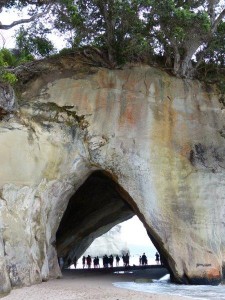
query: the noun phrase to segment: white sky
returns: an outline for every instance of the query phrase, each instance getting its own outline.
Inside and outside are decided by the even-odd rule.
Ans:
[[[18,25],[8,30],[0,30],[0,48],[4,47],[7,48],[14,48],[15,46],[15,40],[14,36],[16,31],[18,30],[21,25]],[[20,12],[16,10],[11,9],[10,12],[5,10],[4,11],[0,13],[1,19],[1,23],[5,25],[11,24],[14,21],[22,18],[26,18],[28,17],[25,11]],[[53,32],[53,33],[48,35],[49,39],[53,42],[56,49],[61,49],[65,47],[66,47],[66,42],[61,34],[60,38],[58,31],[57,34]],[[26,24],[23,25],[26,26]]]
[[[0,30],[0,48],[4,47],[3,46],[7,48],[13,48],[15,45],[13,35],[15,34],[15,30],[18,30],[19,26],[17,26],[12,29],[8,30]],[[18,17],[22,17],[16,10],[12,10],[11,8],[10,13],[4,10],[3,11],[0,15],[1,17],[1,23],[5,25],[11,24],[14,20],[18,19]]]
[[[8,30],[0,30],[0,50],[3,46],[6,48],[15,48],[15,36],[14,38],[15,33],[19,28],[22,25],[18,25]],[[26,12],[26,10],[21,11],[10,9],[10,12],[4,9],[0,14],[1,19],[0,20],[2,24],[7,25],[11,24],[14,21],[23,18],[28,18],[28,16]],[[58,31],[57,32],[53,30],[52,34],[48,34],[48,38],[54,43],[54,47],[58,50],[66,47],[66,40],[65,40],[63,35],[60,35]],[[26,26],[26,24],[23,25]]]
[[[150,245],[152,244],[148,236],[145,228],[142,223],[137,216],[134,216],[133,218],[120,224],[121,225],[121,229],[122,235],[124,239],[127,243],[129,245],[152,246]]]

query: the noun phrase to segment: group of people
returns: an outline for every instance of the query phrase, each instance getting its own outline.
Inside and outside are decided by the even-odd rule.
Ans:
[[[92,263],[94,268],[100,268],[100,261],[98,256],[94,257],[94,259],[93,260],[89,254],[87,257],[83,256],[82,259],[82,265],[84,269],[86,267],[90,269],[92,267]],[[108,267],[112,268],[114,263],[114,257],[112,254],[109,256],[105,254],[102,258],[102,263],[104,268],[108,268]],[[59,258],[59,265],[61,269],[64,267],[69,267],[73,264],[75,269],[77,266],[77,260],[76,255],[71,261],[70,257],[67,261],[67,262],[66,266],[65,266],[62,258]],[[148,265],[148,261],[147,257],[145,253],[139,257],[139,265],[143,266]],[[129,265],[130,257],[128,253],[125,256],[123,253],[122,257],[123,265],[124,267],[128,267],[130,264]],[[158,252],[156,252],[155,257],[156,264],[162,264],[160,256]],[[116,265],[117,268],[119,266],[120,258],[117,254],[115,257]]]
[[[87,265],[87,268],[91,268],[92,262],[95,269],[96,268],[100,268],[99,258],[98,256],[93,259],[93,261],[89,254],[87,257],[83,256],[82,259],[82,265],[84,269]],[[114,257],[112,254],[109,256],[105,254],[102,258],[102,263],[104,268],[113,267],[114,261]],[[127,254],[122,256],[123,263],[124,267],[129,266],[129,255],[127,252]],[[119,266],[120,258],[117,254],[115,258],[117,268]]]
[[[143,255],[139,257],[139,265],[147,265],[148,263],[147,257],[144,252]]]
[[[143,255],[139,257],[139,265],[148,265],[148,262],[147,257],[145,253],[143,253]],[[156,264],[160,264],[158,263],[162,264],[160,256],[158,252],[156,252],[155,257]]]

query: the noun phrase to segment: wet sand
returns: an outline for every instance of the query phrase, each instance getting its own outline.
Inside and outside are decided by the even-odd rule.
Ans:
[[[37,285],[12,290],[10,294],[4,297],[3,300],[60,300],[99,300],[103,299],[108,300],[144,300],[148,299],[155,300],[183,300],[188,298],[168,295],[158,295],[142,292],[138,292],[120,288],[113,286],[113,282],[127,282],[142,281],[153,279],[158,279],[165,275],[168,272],[163,268],[159,269],[151,268],[153,269],[141,270],[136,270],[132,273],[126,272],[123,274],[119,273],[115,274],[110,270],[100,269],[102,270],[65,270],[61,279],[50,280]]]

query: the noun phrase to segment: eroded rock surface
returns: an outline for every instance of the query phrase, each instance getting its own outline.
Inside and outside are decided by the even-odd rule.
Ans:
[[[89,239],[92,230],[92,238],[103,232],[104,226],[110,226],[134,213],[141,219],[177,282],[194,283],[218,283],[223,277],[222,273],[225,256],[225,232],[224,227],[225,199],[224,186],[225,182],[224,139],[224,112],[217,90],[197,81],[179,80],[149,66],[135,66],[117,70],[86,67],[66,58],[55,64],[48,63],[48,72],[43,71],[26,82],[22,73],[18,107],[11,118],[3,119],[0,124],[0,166],[0,286],[1,292],[7,292],[14,286],[28,285],[40,282],[49,278],[60,276],[57,260],[56,247],[60,251],[71,245],[71,251],[76,251],[76,241],[79,235],[79,243]],[[113,188],[109,194],[109,202],[104,198],[104,206],[114,201],[115,196],[121,200],[112,219],[107,220],[110,210],[103,214],[97,209],[98,220],[94,217],[84,233],[79,228],[81,215],[86,219],[84,207],[79,215],[72,213],[76,225],[69,234],[58,231],[62,217],[68,214],[66,210],[69,201],[95,171],[102,171],[111,181]],[[121,207],[130,207],[130,211],[121,216]],[[88,197],[90,185],[85,192]],[[96,193],[91,200],[98,199]],[[73,223],[66,223],[64,229]]]

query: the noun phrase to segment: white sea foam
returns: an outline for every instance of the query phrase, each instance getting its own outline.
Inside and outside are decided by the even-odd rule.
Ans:
[[[115,287],[129,289],[137,291],[150,293],[161,294],[174,295],[186,297],[190,299],[207,300],[225,300],[225,285],[214,286],[202,285],[181,285],[171,284],[169,281],[169,275],[166,275],[159,280],[155,280],[151,283],[147,283],[125,282],[120,282],[114,283]]]

